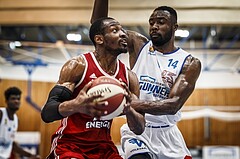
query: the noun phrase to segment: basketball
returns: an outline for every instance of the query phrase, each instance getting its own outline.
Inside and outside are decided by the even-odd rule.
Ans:
[[[107,114],[103,116],[101,116],[100,120],[110,120],[116,117],[122,113],[124,108],[124,104],[126,103],[126,99],[124,95],[124,89],[118,80],[114,78],[105,76],[101,76],[94,80],[91,87],[87,92],[87,94],[91,95],[92,94],[103,94],[105,95],[97,100],[100,101],[107,101],[108,103],[108,105],[103,108],[103,109],[107,111]]]

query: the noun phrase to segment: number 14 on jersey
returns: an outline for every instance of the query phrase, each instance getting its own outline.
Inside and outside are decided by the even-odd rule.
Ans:
[[[173,67],[175,69],[176,68],[179,61],[178,60],[174,61],[173,59],[169,59],[168,62],[169,60],[168,67]]]

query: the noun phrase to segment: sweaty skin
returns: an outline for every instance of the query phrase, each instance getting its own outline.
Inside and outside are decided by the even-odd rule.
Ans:
[[[21,93],[19,94],[9,94],[11,95],[7,98],[9,99],[5,99],[6,101],[7,106],[6,107],[8,117],[10,120],[14,120],[14,115],[16,114],[20,107],[21,101]],[[40,156],[38,155],[34,155],[30,153],[29,152],[24,150],[16,141],[13,141],[12,146],[12,152],[17,154],[23,156],[27,157],[31,159],[40,159]],[[2,121],[3,117],[3,113],[0,109],[0,123],[5,121]],[[0,129],[3,129],[3,127],[0,127]]]
[[[104,23],[104,34],[95,35],[94,38],[96,48],[95,49],[94,54],[100,66],[104,71],[110,75],[114,75],[117,69],[117,56],[122,53],[127,52],[127,41],[128,37],[120,24],[115,20],[105,20]],[[102,95],[87,95],[87,90],[92,86],[90,81],[79,93],[76,98],[62,102],[57,109],[59,113],[63,118],[72,115],[76,113],[82,113],[94,117],[98,118],[106,113],[104,110],[98,109],[99,107],[103,107],[108,103],[104,101],[100,102],[96,102],[95,99],[100,97]],[[128,70],[129,87],[125,87],[126,91],[127,103],[124,109],[124,114],[126,115],[129,126],[132,131],[137,134],[141,134],[145,128],[145,121],[144,116],[133,109],[130,105],[131,100],[138,98],[139,94],[139,87],[138,80],[135,74],[130,70]],[[72,92],[74,91],[76,85],[81,79],[83,75],[86,65],[84,58],[82,56],[78,56],[71,59],[64,64],[61,70],[59,79],[57,85],[63,86],[67,88]]]

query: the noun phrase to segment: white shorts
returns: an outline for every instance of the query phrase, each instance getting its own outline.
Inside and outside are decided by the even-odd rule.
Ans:
[[[181,133],[176,125],[169,127],[162,128],[152,127],[145,127],[145,131],[140,135],[136,135],[132,132],[128,128],[127,124],[124,124],[121,128],[121,142],[123,151],[125,154],[125,159],[127,159],[136,154],[147,153],[154,159],[191,159],[191,155],[189,151],[186,146],[185,142]]]

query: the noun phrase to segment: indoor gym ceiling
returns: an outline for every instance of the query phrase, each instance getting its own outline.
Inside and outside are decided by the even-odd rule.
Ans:
[[[0,65],[11,64],[19,64],[28,62],[41,65],[58,63],[62,63],[71,57],[93,49],[92,44],[88,37],[89,22],[94,1],[92,0],[50,0],[52,1],[44,0],[0,0],[0,52],[1,56],[0,61]],[[179,29],[189,30],[189,37],[176,37],[177,44],[186,49],[192,49],[199,50],[208,49],[208,53],[218,52],[218,49],[224,49],[221,52],[233,54],[237,57],[233,64],[238,65],[240,42],[240,0],[231,0],[227,1],[223,0],[204,0],[200,1],[184,0],[179,1],[175,0],[109,0],[110,4],[109,15],[117,19],[125,28],[137,31],[148,37],[148,18],[154,8],[160,5],[166,5],[174,7],[178,13],[178,17]],[[66,35],[70,33],[76,33],[81,35],[81,41],[69,41]],[[20,42],[20,46],[15,42]]]

